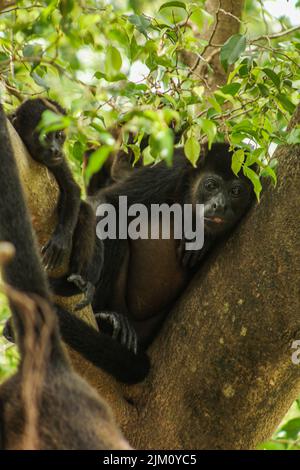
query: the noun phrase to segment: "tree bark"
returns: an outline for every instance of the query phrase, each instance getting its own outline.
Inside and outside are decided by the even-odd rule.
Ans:
[[[195,79],[200,78],[205,80],[206,92],[211,92],[226,83],[227,78],[227,74],[224,70],[220,62],[219,56],[220,46],[224,44],[230,36],[238,33],[240,28],[240,23],[239,18],[241,18],[244,2],[244,0],[207,0],[205,4],[205,10],[213,16],[214,20],[210,26],[204,28],[199,37],[208,41],[208,45],[203,51],[201,59],[194,54],[189,52],[184,52],[182,57],[185,63],[187,63],[192,69]],[[208,64],[211,69],[209,73]]]

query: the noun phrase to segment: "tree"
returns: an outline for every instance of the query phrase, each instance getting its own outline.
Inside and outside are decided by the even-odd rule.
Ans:
[[[8,42],[2,56],[3,78],[10,96],[18,97],[26,88],[20,77],[29,63],[32,87],[49,88],[49,75],[58,73],[63,84],[73,72],[85,100],[74,105],[73,114],[58,122],[49,113],[44,120],[44,129],[70,126],[69,153],[79,160],[87,145],[97,139],[102,145],[95,153],[88,171],[90,175],[101,166],[112,147],[132,145],[125,140],[128,130],[136,130],[138,137],[150,130],[152,137],[150,147],[144,155],[144,161],[163,157],[172,159],[173,145],[168,125],[172,121],[185,130],[184,139],[187,157],[195,162],[199,156],[198,145],[186,145],[205,138],[210,141],[225,135],[236,149],[232,167],[238,172],[241,167],[252,181],[258,198],[261,192],[261,180],[249,172],[248,167],[255,159],[261,167],[261,174],[279,182],[275,188],[270,185],[255,208],[237,231],[209,260],[170,314],[166,323],[151,348],[152,372],[145,383],[132,387],[121,386],[71,351],[74,366],[110,403],[125,434],[133,446],[141,448],[253,448],[270,435],[292,402],[299,394],[299,367],[291,362],[292,344],[300,335],[298,278],[300,249],[298,236],[297,185],[299,178],[299,107],[287,132],[286,123],[295,109],[297,94],[294,83],[299,78],[299,67],[295,59],[298,42],[286,39],[297,30],[285,24],[282,32],[250,38],[238,32],[241,1],[230,10],[231,1],[207,1],[207,11],[217,12],[214,24],[201,5],[178,2],[176,7],[164,4],[159,8],[167,13],[164,22],[136,12],[127,17],[125,27],[123,17],[108,9],[103,12],[111,44],[104,57],[105,72],[96,72],[96,80],[106,81],[103,90],[93,83],[87,85],[77,76],[81,68],[69,49],[83,43],[98,49],[99,39],[93,28],[99,18],[98,2],[82,2],[86,16],[82,20],[90,28],[76,37],[71,21],[79,7],[71,2],[48,2],[28,38],[39,36],[38,28],[49,28],[49,24],[59,24],[59,34],[53,35],[48,49],[34,42],[23,45],[22,56],[17,46],[12,54]],[[17,136],[12,138],[34,223],[41,244],[47,240],[54,222],[57,193],[54,180],[28,158]],[[114,41],[127,51],[133,62],[136,54],[151,70],[144,84],[133,84],[121,74],[122,56]],[[118,116],[120,81],[126,87],[125,97],[133,103],[122,117],[123,140],[115,142],[103,122],[109,124]],[[194,40],[194,32],[208,19],[211,23],[204,43],[202,38]],[[269,145],[274,142],[282,144],[272,159],[269,154]],[[93,324],[92,312],[87,308],[82,315]],[[111,110],[98,113],[102,103],[111,105]],[[23,19],[32,14],[15,7]],[[183,60],[189,63],[178,72],[183,50]],[[73,116],[84,105],[79,122]],[[164,41],[164,55],[160,55],[159,41]],[[246,137],[258,146],[253,152]],[[6,68],[14,66],[15,77]],[[69,59],[72,68],[63,68]],[[78,299],[73,299],[69,306],[74,307]],[[273,164],[279,162],[276,176]],[[137,152],[138,140],[132,149]],[[284,47],[278,40],[287,41]],[[219,53],[223,69],[218,63]]]

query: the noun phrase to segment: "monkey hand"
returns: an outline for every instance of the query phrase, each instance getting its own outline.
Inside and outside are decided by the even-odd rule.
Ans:
[[[113,339],[117,340],[129,350],[136,354],[137,354],[137,334],[125,315],[119,314],[115,312],[105,312],[97,313],[96,312],[95,317],[99,326],[100,330],[105,329],[103,330],[107,331],[107,325],[112,332],[111,334]]]
[[[43,263],[46,269],[51,271],[61,266],[65,258],[70,252],[72,245],[72,238],[61,232],[59,232],[54,234],[50,240],[44,245],[41,251],[43,258]]]
[[[205,249],[203,248],[199,250],[187,250],[186,248],[186,244],[187,240],[183,238],[180,242],[177,250],[177,254],[180,264],[186,269],[194,270],[199,264],[203,258]]]
[[[84,308],[91,304],[94,296],[95,291],[95,287],[91,282],[87,281],[85,281],[83,277],[81,275],[77,274],[73,274],[68,277],[68,281],[74,283],[78,288],[84,295],[84,299],[76,305],[75,310],[76,311],[82,310]]]

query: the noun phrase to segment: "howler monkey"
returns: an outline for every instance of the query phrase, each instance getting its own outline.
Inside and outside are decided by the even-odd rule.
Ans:
[[[66,256],[70,255],[69,270],[69,280],[78,283],[86,294],[86,301],[78,305],[80,309],[90,302],[93,292],[93,283],[99,276],[101,269],[101,242],[97,242],[98,246],[95,248],[96,239],[95,234],[95,216],[91,206],[80,198],[81,191],[79,186],[75,181],[64,154],[63,147],[66,137],[65,132],[61,130],[48,132],[42,140],[37,128],[45,111],[49,110],[60,115],[66,115],[65,111],[57,102],[43,98],[29,99],[22,103],[10,117],[11,122],[25,144],[32,158],[49,169],[53,174],[58,184],[60,192],[58,204],[58,222],[50,239],[42,249],[44,266],[50,271],[60,267]]]
[[[52,450],[56,449],[81,450],[128,449],[130,448],[117,427],[110,409],[95,390],[72,369],[59,335],[57,318],[54,311],[46,300],[36,295],[22,292],[7,285],[1,286],[8,297],[13,311],[18,347],[21,359],[16,373],[0,385],[0,449],[4,450]],[[0,243],[0,268],[6,265],[13,253],[13,245],[6,243]]]
[[[108,203],[114,206],[118,217],[120,196],[127,196],[128,208],[137,202],[143,204],[149,209],[151,205],[167,203],[170,207],[173,203],[181,204],[204,204],[204,245],[201,250],[185,251],[185,240],[164,239],[154,240],[108,239],[104,240],[104,264],[101,279],[97,286],[93,302],[93,311],[97,312],[114,310],[128,317],[138,336],[140,343],[147,346],[153,337],[173,302],[180,294],[206,254],[219,238],[229,232],[249,207],[254,196],[251,182],[242,175],[235,176],[231,169],[231,152],[228,144],[214,144],[210,150],[206,149],[195,169],[185,157],[182,150],[176,149],[173,164],[170,168],[164,161],[151,167],[144,167],[131,172],[125,180],[103,189],[90,198],[90,202],[96,207],[102,202]],[[110,318],[107,313],[105,318],[101,315],[97,315],[97,319],[101,322]],[[110,322],[115,324],[116,320],[113,313]]]
[[[11,262],[5,267],[4,278],[6,282],[24,293],[34,294],[51,303],[51,293],[41,264],[26,205],[12,148],[7,129],[6,117],[0,105],[0,139],[1,145],[0,162],[0,241],[7,241],[13,244],[16,250],[16,255]],[[74,315],[57,305],[50,305],[56,311],[62,336],[67,343],[89,361],[121,381],[131,383],[140,381],[146,376],[149,369],[149,362],[147,357],[142,351],[136,355],[120,344],[108,335],[96,331]]]

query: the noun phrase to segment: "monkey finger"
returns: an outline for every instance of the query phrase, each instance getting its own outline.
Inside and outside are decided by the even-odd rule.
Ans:
[[[70,282],[75,284],[78,288],[80,290],[83,292],[85,291],[87,283],[86,282],[81,275],[77,274],[71,274],[68,278],[67,280]]]
[[[50,240],[42,247],[41,252],[43,256],[47,251],[48,249],[51,245],[51,240]]]
[[[57,265],[57,261],[59,257],[59,252],[56,246],[52,246],[52,250],[51,255],[49,258],[48,264],[47,268],[50,270],[54,270]]]
[[[75,311],[79,311],[91,304],[94,296],[95,289],[94,285],[89,282],[87,282],[83,290],[84,292],[84,299],[76,305],[75,310]],[[71,276],[67,279],[69,280]],[[81,277],[83,283],[84,282],[82,278]]]
[[[127,317],[122,317],[122,321],[121,319],[122,325],[122,334],[121,343],[129,350],[135,353],[136,355],[137,349],[137,337],[136,333],[134,329],[130,323]]]
[[[120,316],[114,312],[99,312],[101,313],[96,313],[95,315],[97,322],[99,319],[100,323],[103,321],[110,324],[112,328],[112,338],[116,340],[117,340],[120,332],[121,331],[121,327]]]
[[[54,269],[59,267],[63,264],[65,253],[64,249],[58,248],[57,255],[54,261],[53,268]]]
[[[47,249],[46,251],[45,249],[43,256],[42,261],[43,259],[43,264],[47,270],[48,268],[48,266],[52,256],[52,249],[50,244]]]
[[[53,269],[53,262],[55,259],[57,255],[57,250],[56,246],[51,239],[43,249],[43,262],[46,268],[49,269]]]
[[[129,321],[126,317],[127,329],[127,338],[128,336],[127,345],[128,349],[135,353],[136,355],[137,353],[137,335],[135,330],[131,325],[129,322]]]

